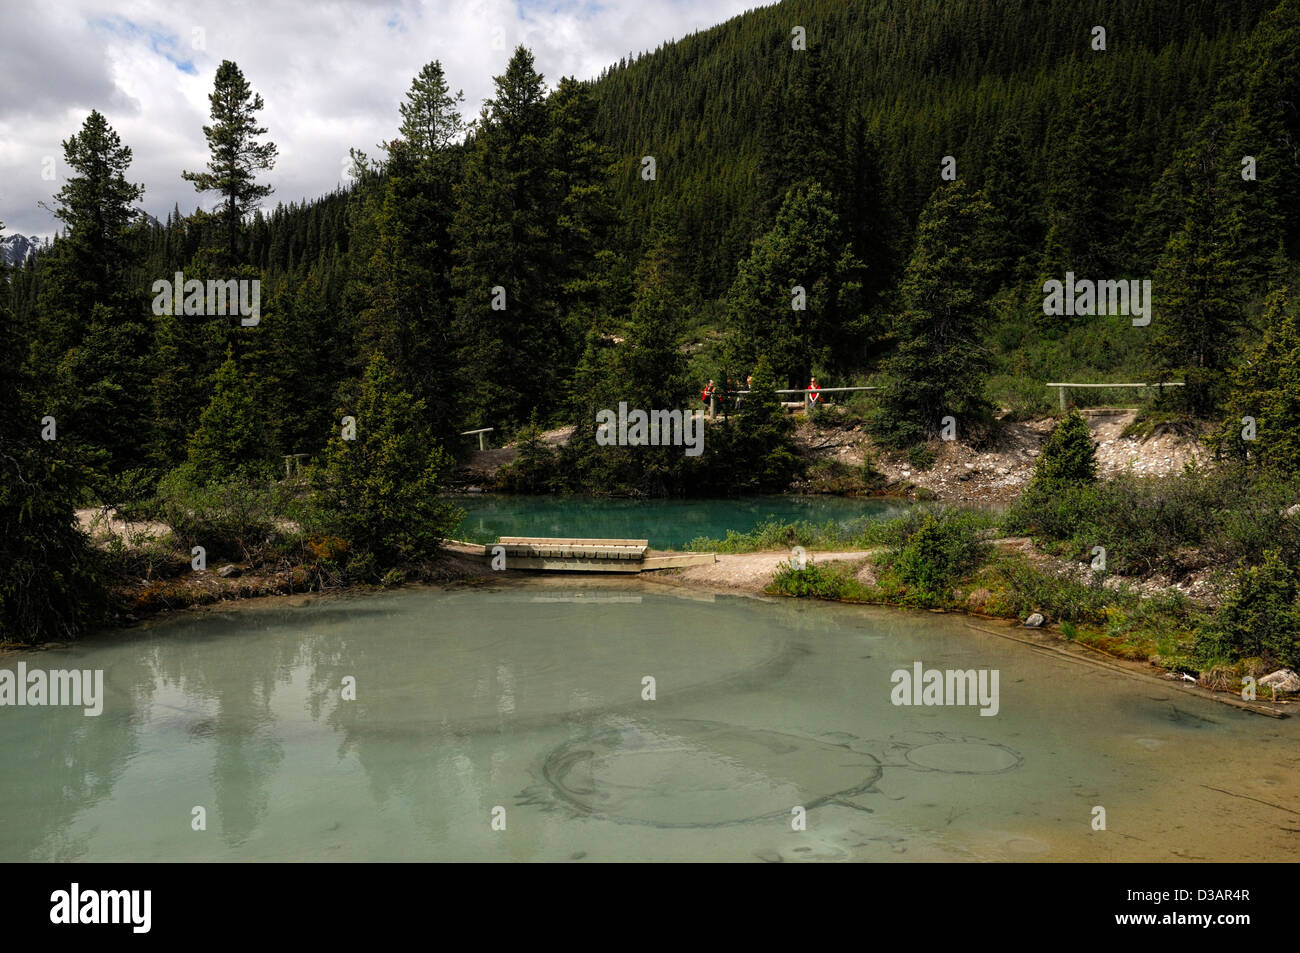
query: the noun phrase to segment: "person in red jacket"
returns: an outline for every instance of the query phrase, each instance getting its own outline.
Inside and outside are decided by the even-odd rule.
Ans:
[[[702,403],[707,406],[714,394],[715,388],[715,383],[711,378],[702,391]]]
[[[807,389],[808,395],[807,401],[810,408],[814,407],[823,402],[820,393],[820,388],[815,377],[812,377]]]

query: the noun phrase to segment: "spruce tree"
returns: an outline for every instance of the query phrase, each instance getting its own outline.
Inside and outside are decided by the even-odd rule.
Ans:
[[[767,356],[779,379],[788,387],[805,387],[815,367],[847,363],[863,354],[865,326],[861,311],[861,265],[843,239],[832,195],[817,182],[790,190],[771,231],[754,242],[749,258],[742,262],[727,299],[732,351],[737,362],[752,369],[759,356]]]
[[[198,426],[189,439],[187,477],[197,484],[219,483],[238,478],[267,477],[274,471],[268,456],[266,419],[247,374],[236,361],[232,353],[228,351],[226,359],[217,371],[211,398],[199,419]]]
[[[991,205],[959,179],[935,190],[918,223],[914,248],[900,289],[905,310],[894,319],[895,351],[883,364],[884,380],[875,426],[879,440],[903,448],[939,434],[944,416],[955,417],[958,427],[970,427],[987,418],[990,408],[982,389],[990,361],[981,339],[988,318],[986,302],[992,270]]]
[[[105,302],[113,289],[120,287],[130,256],[127,240],[128,228],[138,213],[133,206],[144,194],[143,186],[130,183],[125,176],[133,157],[131,147],[122,144],[119,136],[97,110],[92,110],[80,130],[62,143],[65,161],[71,173],[55,197],[54,215],[66,225],[66,239],[72,256],[71,267],[78,290],[74,298],[83,319],[94,302]]]
[[[1223,202],[1217,189],[1192,192],[1186,201],[1186,217],[1181,228],[1170,238],[1153,277],[1154,312],[1151,318],[1149,352],[1157,382],[1181,377],[1185,383],[1176,398],[1194,414],[1202,417],[1212,412],[1223,390],[1223,370],[1230,360],[1233,341],[1242,332],[1244,319],[1238,253],[1242,228],[1240,212]]]
[[[469,147],[464,178],[456,190],[456,210],[452,228],[457,260],[452,272],[455,303],[454,328],[458,343],[457,361],[462,377],[458,391],[467,424],[503,428],[525,424],[535,407],[543,416],[558,403],[558,358],[568,350],[562,336],[555,291],[549,277],[555,272],[553,191],[546,146],[550,126],[542,75],[535,71],[532,53],[519,46],[503,74],[494,79],[496,96],[485,105]]]
[[[206,172],[183,172],[181,177],[194,184],[196,192],[217,191],[223,198],[221,216],[226,234],[227,250],[232,265],[237,259],[239,235],[245,215],[258,207],[263,199],[273,192],[272,186],[257,183],[256,174],[273,168],[278,149],[273,142],[259,142],[257,138],[268,131],[259,125],[255,114],[265,107],[261,94],[254,94],[242,72],[234,62],[224,59],[216,73],[214,91],[209,96],[212,124],[202,127],[211,153]]]
[[[357,208],[367,219],[364,233],[357,236],[356,247],[368,265],[360,275],[365,303],[359,321],[366,348],[383,353],[405,389],[425,404],[435,432],[442,441],[450,441],[460,414],[456,402],[456,384],[449,357],[453,350],[451,295],[453,186],[460,174],[462,158],[459,139],[465,128],[457,108],[464,96],[450,96],[440,62],[427,64],[413,82],[402,109],[401,138],[387,144],[382,179],[364,180]]]
[[[761,150],[758,171],[758,192],[762,199],[760,214],[763,221],[772,221],[782,206],[787,192],[795,186],[818,182],[833,192],[842,192],[847,179],[844,144],[844,124],[832,85],[832,72],[818,45],[814,44],[805,50],[784,49],[780,55],[785,59],[785,82],[771,84],[764,99],[758,135]]]
[[[1259,339],[1249,346],[1231,372],[1229,393],[1225,403],[1223,424],[1208,440],[1218,452],[1240,460],[1249,461],[1278,476],[1288,478],[1300,471],[1300,316],[1287,288],[1278,286],[1269,296],[1265,305]]]
[[[1009,279],[1022,263],[1041,246],[1043,231],[1038,211],[1040,200],[1033,183],[1029,160],[1020,131],[1013,122],[1005,122],[994,141],[987,163],[983,191],[993,208],[1001,238],[997,277],[1003,280]]]
[[[15,321],[4,298],[0,296],[0,403],[5,409],[0,422],[0,641],[28,643],[75,637],[102,619],[107,606],[101,562],[76,522],[75,505],[84,488],[85,472],[66,442],[42,440],[44,402],[33,397],[32,381],[21,370],[22,351]],[[0,285],[6,280],[8,268],[0,261]]]
[[[1048,436],[1036,461],[1031,491],[1040,491],[1044,494],[1053,494],[1072,487],[1094,483],[1097,477],[1096,446],[1086,420],[1073,409],[1066,417],[1057,423]]]
[[[1110,277],[1115,265],[1114,243],[1123,223],[1124,165],[1122,158],[1123,142],[1106,100],[1099,65],[1085,67],[1085,76],[1068,103],[1059,111],[1048,136],[1052,146],[1048,197],[1050,223],[1063,246],[1065,264],[1081,278],[1096,280]]]
[[[554,189],[555,247],[557,306],[564,328],[564,339],[570,350],[561,358],[565,367],[572,366],[577,356],[576,351],[592,318],[617,306],[619,260],[616,252],[610,247],[617,218],[611,195],[613,164],[609,150],[592,136],[596,108],[589,85],[565,76],[549,98],[550,136],[547,146]]]
[[[93,110],[79,131],[62,144],[70,176],[54,198],[54,214],[67,225],[65,234],[43,260],[35,332],[31,345],[32,368],[40,378],[46,410],[60,420],[63,439],[85,452],[99,475],[140,465],[149,435],[149,328],[146,299],[131,287],[130,274],[133,252],[130,227],[138,212],[133,206],[144,190],[125,179],[133,154],[99,112]]]
[[[463,512],[447,503],[440,493],[440,483],[451,464],[426,422],[424,405],[403,390],[384,357],[376,355],[364,371],[354,403],[339,409],[336,419],[346,415],[355,417],[355,439],[345,439],[340,430],[329,441],[321,465],[312,474],[314,516],[308,518],[315,528],[349,541],[355,558],[378,568],[399,567],[432,557],[463,518]]]

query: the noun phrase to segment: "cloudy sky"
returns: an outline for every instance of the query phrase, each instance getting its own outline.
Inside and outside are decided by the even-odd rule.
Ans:
[[[208,156],[203,133],[215,71],[222,59],[234,59],[266,106],[260,117],[280,149],[276,168],[264,177],[276,190],[268,204],[318,196],[345,181],[346,157],[351,146],[376,154],[375,143],[392,136],[399,122],[398,105],[422,64],[440,59],[453,89],[464,89],[466,119],[474,118],[517,43],[530,47],[550,88],[563,75],[591,78],[612,61],[733,17],[765,0],[247,0],[59,0],[52,2],[9,0],[0,13],[0,216],[4,234],[52,235],[59,223],[38,202],[48,203],[64,177],[61,142],[79,129],[91,108],[100,110],[135,154],[128,178],[145,186],[144,208],[162,220],[177,202],[185,213],[214,202],[180,178],[181,170],[202,170]]]

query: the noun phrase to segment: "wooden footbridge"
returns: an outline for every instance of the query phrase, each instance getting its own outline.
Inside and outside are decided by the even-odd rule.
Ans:
[[[717,557],[712,553],[657,553],[650,550],[647,539],[502,537],[496,544],[473,544],[448,541],[448,548],[461,553],[480,556],[494,569],[544,571],[638,573],[645,571],[714,563]]]

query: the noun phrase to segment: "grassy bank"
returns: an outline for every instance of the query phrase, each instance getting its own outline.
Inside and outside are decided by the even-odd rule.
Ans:
[[[1085,583],[1039,568],[1022,554],[1003,552],[992,546],[973,570],[939,589],[920,575],[913,550],[898,550],[856,563],[819,564],[814,561],[801,570],[792,563],[783,564],[766,591],[772,594],[856,603],[963,612],[998,618],[1023,620],[1036,612],[1058,625],[1061,634],[1121,658],[1151,661],[1171,670],[1198,670],[1193,653],[1199,627],[1209,616],[1176,590],[1147,596],[1130,584],[1101,585]]]
[[[1048,450],[1033,484],[1009,510],[999,515],[920,505],[904,518],[868,525],[767,527],[720,541],[697,540],[694,548],[734,552],[799,545],[810,551],[813,560],[802,568],[792,559],[778,571],[767,591],[788,596],[967,612],[1022,621],[1037,612],[1064,635],[1121,658],[1145,660],[1171,670],[1199,673],[1206,685],[1240,688],[1242,677],[1300,665],[1300,580],[1294,568],[1300,558],[1300,486],[1237,469],[1189,470],[1178,477],[1145,479],[1133,476],[1097,483],[1090,475],[1086,445],[1070,470],[1071,451]],[[880,554],[854,564],[818,565],[814,552],[873,547],[885,547]],[[992,537],[1021,534],[995,545]]]

